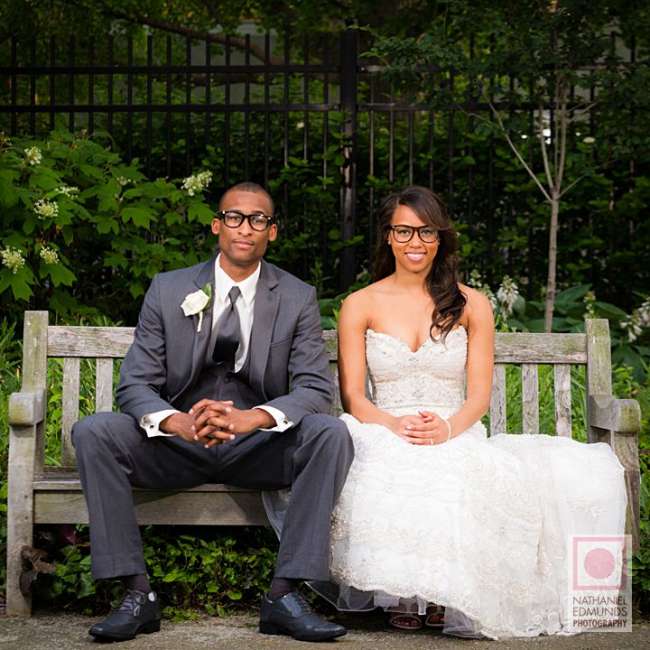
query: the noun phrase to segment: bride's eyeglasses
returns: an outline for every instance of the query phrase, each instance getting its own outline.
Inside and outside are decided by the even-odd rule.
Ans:
[[[408,243],[413,237],[415,232],[417,232],[418,236],[423,243],[433,243],[439,241],[438,230],[430,226],[424,226],[416,227],[405,225],[392,225],[388,227],[392,232],[395,241],[399,243]]]

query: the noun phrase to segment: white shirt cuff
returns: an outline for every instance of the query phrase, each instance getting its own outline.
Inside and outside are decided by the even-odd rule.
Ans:
[[[145,431],[148,437],[165,436],[169,437],[176,435],[174,434],[168,433],[161,431],[159,427],[161,422],[166,418],[175,413],[180,412],[174,409],[167,409],[149,414],[145,414],[140,420],[139,424]]]
[[[292,421],[288,420],[284,413],[278,409],[270,406],[261,405],[253,407],[264,411],[273,417],[276,423],[276,426],[271,428],[261,428],[260,430],[264,431],[281,432],[290,428],[295,425]]]

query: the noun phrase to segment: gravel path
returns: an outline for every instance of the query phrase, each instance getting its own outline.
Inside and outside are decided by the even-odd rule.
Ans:
[[[587,634],[571,637],[537,638],[496,642],[490,641],[463,640],[446,637],[435,631],[427,630],[411,633],[385,629],[381,615],[341,616],[335,619],[348,627],[348,634],[335,642],[339,650],[451,650],[470,650],[477,648],[488,650],[559,650],[572,648],[601,650],[650,649],[650,623],[635,624],[631,633],[615,633]],[[289,638],[260,635],[257,631],[257,617],[251,614],[217,618],[203,617],[196,621],[176,623],[165,621],[160,632],[152,635],[142,635],[118,646],[127,650],[199,650],[203,649],[256,650],[294,648],[308,648],[307,644]],[[65,614],[55,615],[38,614],[30,619],[0,617],[0,649],[33,650],[64,650],[89,649],[95,645],[86,631],[95,620],[84,616]]]

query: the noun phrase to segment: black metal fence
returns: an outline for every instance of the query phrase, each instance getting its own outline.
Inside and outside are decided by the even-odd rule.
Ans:
[[[410,183],[424,184],[444,195],[455,218],[494,251],[498,231],[514,216],[515,206],[500,207],[499,194],[503,183],[492,137],[478,151],[472,147],[477,113],[490,120],[490,109],[468,93],[466,106],[451,105],[443,109],[414,103],[387,82],[380,67],[360,56],[357,30],[345,30],[339,36],[295,43],[288,34],[280,38],[272,34],[231,37],[214,34],[202,42],[154,31],[141,38],[113,35],[105,44],[72,39],[63,46],[56,41],[20,43],[12,39],[7,50],[1,52],[0,129],[15,134],[43,135],[60,123],[71,130],[106,131],[127,159],[140,158],[149,177],[177,177],[206,166],[214,172],[214,190],[244,179],[256,180],[272,187],[285,221],[300,224],[313,199],[314,184],[333,197],[338,214],[325,214],[319,236],[324,247],[330,234],[353,244],[340,249],[340,259],[328,267],[339,275],[341,287],[349,286],[372,253],[374,228],[373,215],[378,200],[392,187]],[[530,271],[544,241],[536,242],[531,229],[529,236]],[[532,118],[533,106],[510,107],[525,111]],[[444,82],[453,87],[453,73]]]

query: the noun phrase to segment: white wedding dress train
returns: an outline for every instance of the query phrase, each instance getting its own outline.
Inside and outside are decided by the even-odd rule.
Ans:
[[[567,612],[568,586],[567,545],[569,534],[620,534],[624,533],[626,496],[622,466],[607,443],[587,444],[556,436],[499,434],[487,438],[484,426],[478,422],[446,443],[429,447],[410,445],[382,425],[362,423],[348,414],[343,415],[355,445],[355,458],[333,516],[331,572],[343,595],[367,593],[356,601],[367,607],[395,605],[401,599],[416,599],[422,612],[427,601],[446,605],[445,633],[496,638],[577,632],[569,627]],[[366,337],[366,352],[374,404],[395,415],[414,414],[424,408],[447,418],[463,405],[468,333],[461,326],[450,333],[444,342],[427,340],[415,353],[400,339],[368,329]]]

